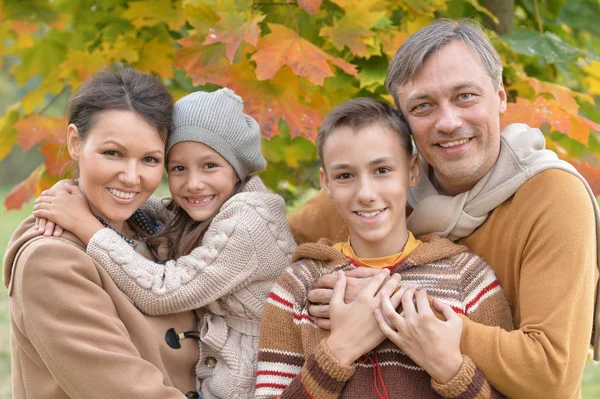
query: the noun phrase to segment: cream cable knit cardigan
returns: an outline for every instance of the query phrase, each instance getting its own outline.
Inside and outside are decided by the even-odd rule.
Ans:
[[[200,358],[196,368],[198,389],[204,398],[253,398],[254,391],[260,321],[265,301],[274,281],[289,264],[296,245],[287,224],[284,200],[279,196],[268,192],[259,177],[252,177],[242,191],[225,202],[207,230],[201,245],[186,256],[160,264],[144,259],[113,230],[105,228],[96,233],[89,242],[87,252],[102,265],[121,290],[144,312],[151,315],[167,314],[199,308]],[[146,209],[155,216],[165,212],[159,200],[155,199],[146,204]]]

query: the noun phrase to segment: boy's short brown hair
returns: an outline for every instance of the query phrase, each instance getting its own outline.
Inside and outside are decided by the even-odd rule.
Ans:
[[[337,129],[341,127],[349,127],[355,131],[367,126],[378,123],[396,133],[403,148],[405,149],[408,156],[413,155],[413,145],[410,137],[411,133],[410,128],[400,112],[385,102],[372,98],[364,97],[360,97],[343,102],[330,111],[323,121],[319,129],[317,140],[318,153],[320,158],[321,165],[324,169],[323,152],[324,145],[328,137]]]

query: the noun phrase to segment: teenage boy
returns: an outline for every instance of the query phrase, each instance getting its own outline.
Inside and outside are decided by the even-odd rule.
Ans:
[[[319,130],[318,145],[321,162],[320,175],[322,186],[349,228],[349,239],[331,246],[328,242],[301,245],[295,253],[292,265],[279,277],[268,298],[262,321],[256,391],[256,398],[335,398],[400,397],[416,398],[453,397],[499,397],[469,358],[460,353],[462,322],[457,313],[498,329],[512,330],[510,311],[494,273],[482,259],[446,239],[431,235],[415,238],[406,226],[406,204],[408,189],[417,185],[419,178],[419,164],[413,150],[408,126],[399,112],[383,102],[368,98],[358,98],[343,103],[328,114]],[[314,287],[320,277],[337,271],[338,278],[331,303],[331,331],[319,329],[308,314],[308,291]],[[382,269],[354,300],[346,305],[343,300],[346,278],[343,272],[360,267]],[[385,336],[375,316],[386,327],[381,307],[383,301],[387,320],[393,318],[397,331],[387,328]],[[436,331],[436,339],[423,341],[420,334],[422,330]],[[436,318],[427,298],[428,293],[433,299],[433,308],[444,315],[445,321]],[[399,315],[393,310],[401,304],[403,309]]]

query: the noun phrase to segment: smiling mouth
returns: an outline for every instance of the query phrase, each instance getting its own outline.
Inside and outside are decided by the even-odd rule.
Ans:
[[[466,139],[462,139],[449,142],[445,143],[438,143],[437,145],[443,148],[448,148],[461,145],[466,143],[470,141],[470,138],[464,138]]]
[[[124,192],[113,188],[109,188],[108,191],[112,194],[118,198],[123,199],[130,199],[134,197],[138,193],[134,192]]]
[[[372,219],[374,218],[387,209],[388,208],[385,208],[383,209],[370,212],[363,212],[357,211],[353,212],[360,216],[368,219]]]
[[[188,197],[186,197],[186,199],[189,203],[194,204],[205,204],[209,203],[214,199],[215,195],[211,195],[202,199],[195,199]]]

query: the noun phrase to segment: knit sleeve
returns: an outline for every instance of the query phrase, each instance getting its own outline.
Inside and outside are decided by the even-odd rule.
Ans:
[[[166,209],[166,205],[170,201],[170,197],[164,197],[160,198],[153,195],[142,205],[141,210],[145,213],[151,218],[158,221],[164,225],[168,222],[172,215],[170,211]]]
[[[251,197],[238,195],[236,200],[228,202],[213,220],[203,239],[202,244],[186,256],[160,264],[148,260],[139,255],[112,230],[103,228],[93,236],[88,245],[87,252],[102,265],[121,290],[132,299],[136,306],[145,313],[152,315],[173,313],[202,307],[230,293],[243,284],[259,279],[264,279],[288,266],[295,246],[281,210],[281,218],[271,217],[263,202],[253,201]]]
[[[303,306],[283,287],[294,284],[293,278],[288,273],[289,269],[282,274],[269,295],[263,315],[258,357],[258,366],[255,397],[260,399],[275,398],[289,399],[314,398],[332,399],[339,397],[346,383],[354,373],[355,367],[342,365],[330,353],[323,338],[316,345],[306,358],[305,355],[310,348],[309,335],[301,333],[302,326],[312,329],[308,315],[300,310]]]
[[[491,387],[480,370],[475,365],[469,357],[463,355],[463,363],[460,370],[452,380],[445,384],[440,384],[432,379],[431,382],[432,388],[440,395],[445,398],[480,399],[505,398],[503,395]]]
[[[509,306],[494,272],[481,258],[474,254],[470,254],[465,258],[463,253],[457,262],[464,265],[461,272],[460,290],[461,294],[461,311],[474,322],[509,331],[513,330],[512,319]],[[501,398],[505,396],[493,388],[481,371],[468,356],[463,356],[463,364],[458,374],[448,384],[438,384],[432,378],[432,387],[436,392],[444,397],[452,398],[456,397],[467,398]]]

